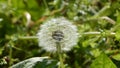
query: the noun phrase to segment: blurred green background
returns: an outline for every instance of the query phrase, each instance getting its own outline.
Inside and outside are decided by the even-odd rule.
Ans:
[[[104,67],[99,67],[102,68],[107,68],[106,65],[108,65],[108,68],[110,68],[108,62],[104,63],[102,62],[107,61],[111,63],[110,65],[112,64],[111,68],[115,68],[114,65],[118,68],[120,68],[120,29],[120,0],[0,0],[0,68],[7,68],[12,65],[19,62],[32,57],[41,57],[48,56],[54,59],[58,60],[57,55],[49,53],[38,47],[38,42],[36,38],[34,38],[40,28],[39,28],[42,23],[47,20],[51,18],[63,16],[74,23],[78,28],[79,32],[81,36],[79,39],[78,45],[75,46],[71,51],[64,54],[65,59],[64,60],[65,65],[66,63],[67,68],[89,68],[91,65],[91,68],[98,68],[93,66],[101,65],[99,63],[100,60]],[[98,59],[102,56],[103,60]],[[103,54],[104,52],[105,56],[101,54]],[[87,32],[89,33],[87,35],[86,31]],[[51,68],[53,67],[49,67],[47,68]],[[97,59],[97,60],[94,59],[98,58]]]

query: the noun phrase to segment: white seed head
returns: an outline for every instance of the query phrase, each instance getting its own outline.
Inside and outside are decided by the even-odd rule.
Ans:
[[[47,21],[41,25],[41,29],[39,31],[37,35],[38,35],[39,42],[39,46],[40,46],[44,49],[49,52],[56,52],[57,48],[56,49],[56,45],[57,47],[56,42],[59,42],[61,47],[62,52],[63,51],[67,51],[71,50],[71,49],[75,44],[76,46],[76,44],[78,40],[78,36],[77,27],[71,23],[71,22],[67,20],[63,17],[58,17],[60,18],[54,18],[48,21]]]

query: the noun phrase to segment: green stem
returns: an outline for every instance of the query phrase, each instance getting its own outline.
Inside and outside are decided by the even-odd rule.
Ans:
[[[64,66],[62,53],[61,48],[60,42],[55,43],[57,44],[57,53],[59,57],[60,63],[59,68],[66,68]]]
[[[45,7],[49,10],[46,0],[43,0]]]
[[[32,39],[37,39],[39,37],[35,36],[19,36],[18,39],[25,39],[23,40]]]
[[[8,0],[8,6],[11,7],[11,0]]]
[[[9,55],[10,63],[9,61],[9,66],[13,65],[12,64],[12,45],[10,43],[9,47],[10,45],[9,49],[10,48]]]

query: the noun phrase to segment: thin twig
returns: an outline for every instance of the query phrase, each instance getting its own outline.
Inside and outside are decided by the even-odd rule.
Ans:
[[[103,33],[101,32],[87,32],[83,33],[83,35],[101,35]],[[115,35],[117,33],[112,32],[110,33],[108,34],[110,35]]]

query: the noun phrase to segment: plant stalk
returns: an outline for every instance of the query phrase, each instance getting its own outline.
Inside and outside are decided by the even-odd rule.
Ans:
[[[57,46],[57,53],[59,57],[60,63],[59,68],[66,68],[64,67],[63,58],[63,54],[61,50],[61,47],[60,42],[55,43],[57,44],[56,48]]]
[[[10,42],[9,49],[9,62],[10,60],[9,65],[10,67],[12,64],[12,44]]]
[[[46,0],[43,0],[43,2],[45,6],[47,9],[48,11],[49,9],[49,8],[47,4]]]

